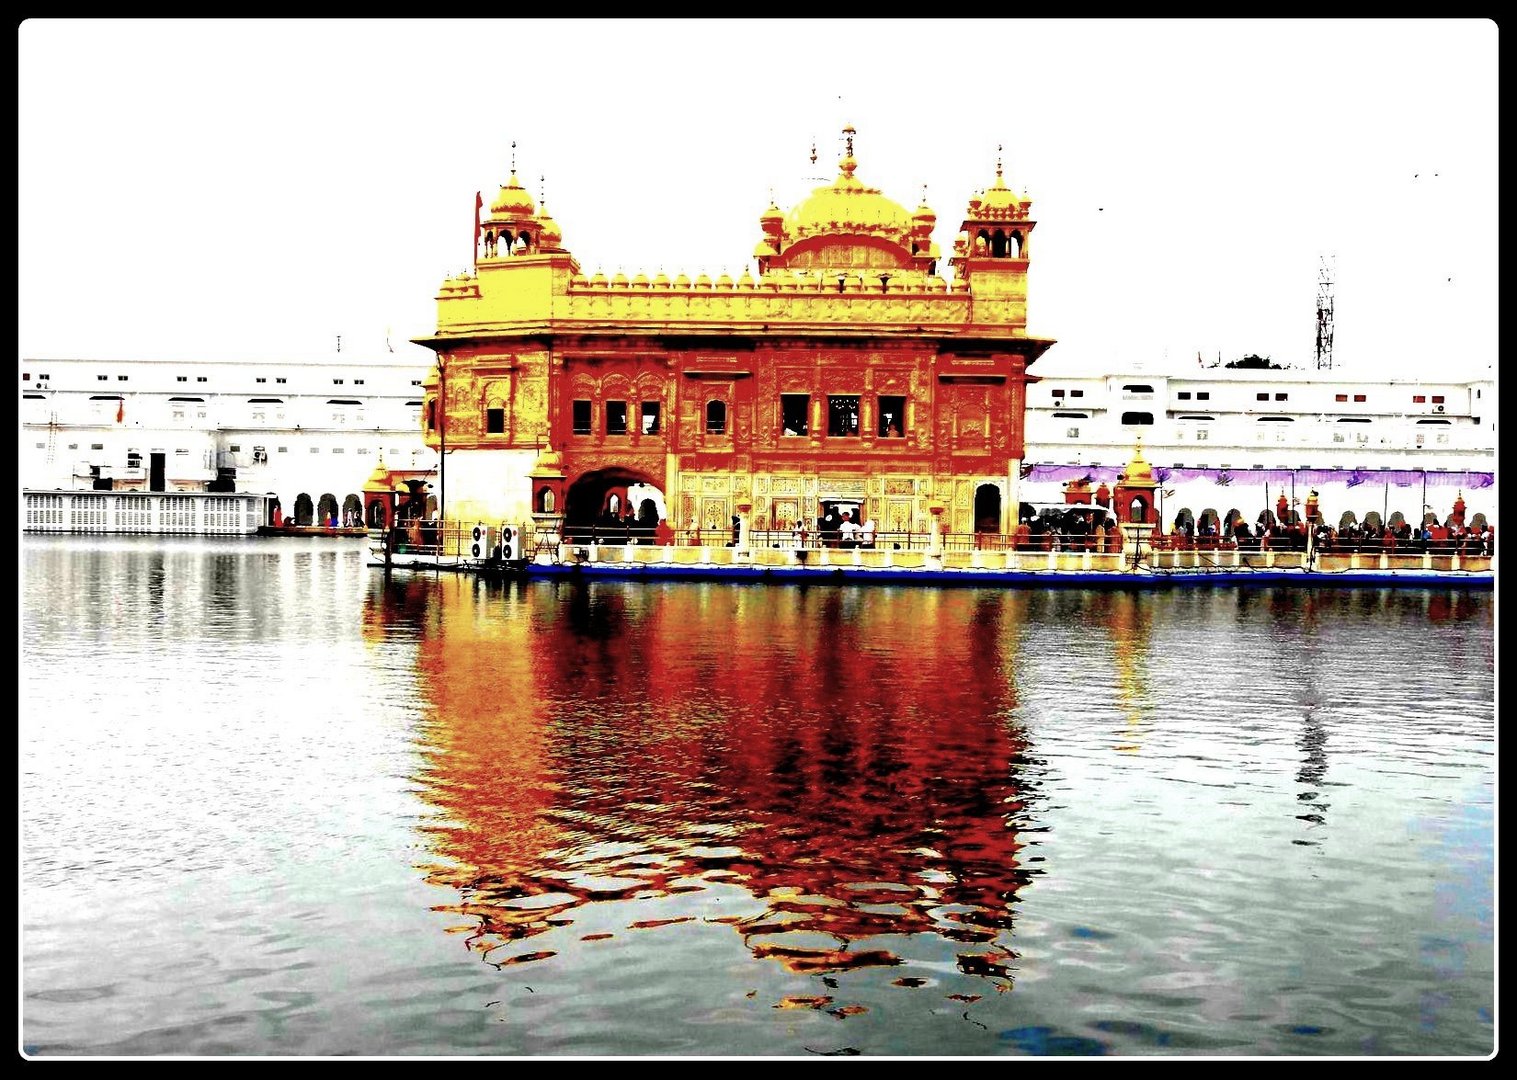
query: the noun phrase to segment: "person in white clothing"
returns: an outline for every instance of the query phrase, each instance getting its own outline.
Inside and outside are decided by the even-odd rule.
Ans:
[[[845,548],[852,548],[857,546],[857,540],[860,527],[853,519],[850,511],[843,511],[842,520],[839,530],[841,538],[840,547]]]
[[[873,548],[875,544],[876,525],[871,517],[867,517],[860,528],[859,537],[860,547]]]

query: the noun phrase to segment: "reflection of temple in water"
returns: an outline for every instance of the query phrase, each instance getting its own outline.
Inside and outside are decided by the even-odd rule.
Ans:
[[[723,885],[741,887],[765,905],[758,918],[724,916],[756,956],[774,958],[796,972],[898,963],[890,938],[928,933],[955,943],[961,971],[1006,976],[1004,940],[1018,892],[1037,871],[1024,856],[1028,800],[1035,798],[1023,734],[1008,719],[1016,700],[1009,669],[1023,602],[1017,593],[747,589],[722,586],[531,586],[552,591],[554,617],[544,620],[542,596],[486,587],[484,604],[464,594],[481,586],[449,579],[434,586],[452,594],[429,604],[442,618],[418,628],[423,697],[430,706],[421,739],[425,762],[416,779],[437,817],[428,827],[431,882],[456,889],[469,940],[492,964],[516,963],[552,954],[529,940],[567,925],[596,902],[631,901],[631,926],[645,925],[634,903]],[[407,622],[404,595],[385,593],[376,618]]]

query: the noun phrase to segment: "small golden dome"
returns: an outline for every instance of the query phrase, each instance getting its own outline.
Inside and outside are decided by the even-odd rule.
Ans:
[[[646,274],[640,271],[632,279],[631,284],[635,287],[647,287],[649,284],[649,280]]]
[[[435,388],[439,383],[440,377],[438,369],[434,364],[426,373],[422,381],[423,388]]]
[[[605,287],[608,283],[606,276],[601,269],[597,269],[590,279],[590,285],[593,287]]]
[[[773,224],[777,224],[783,221],[784,215],[780,208],[771,201],[767,209],[761,214],[760,219],[761,226]]]
[[[702,272],[697,277],[694,283],[696,288],[710,288],[712,285],[712,281],[706,273]]]
[[[491,216],[518,218],[529,218],[535,214],[535,205],[530,195],[520,184],[515,172],[513,171],[507,184],[501,187],[497,196],[491,206]]]
[[[365,491],[388,491],[390,487],[390,473],[381,460],[373,470],[363,486]]]
[[[675,277],[674,286],[677,288],[688,289],[691,285],[690,280],[686,274],[682,272]]]
[[[539,450],[531,475],[543,476],[563,475],[563,457],[559,452],[548,446]]]
[[[629,280],[623,271],[619,270],[611,280],[612,287],[625,287],[629,285]]]
[[[667,275],[661,269],[653,279],[653,286],[661,288],[668,288],[671,283]]]
[[[981,209],[990,210],[1004,210],[1015,209],[1021,201],[1015,192],[1006,186],[998,171],[997,181],[990,188],[986,190]]]
[[[557,247],[562,241],[562,232],[557,222],[553,219],[544,205],[538,219],[540,238],[540,247],[545,249]]]
[[[1146,484],[1155,482],[1152,467],[1143,456],[1141,440],[1135,446],[1134,455],[1124,471],[1124,476],[1129,484],[1136,483]]]
[[[716,281],[715,286],[720,289],[731,289],[734,284],[733,280],[727,272],[723,271]]]

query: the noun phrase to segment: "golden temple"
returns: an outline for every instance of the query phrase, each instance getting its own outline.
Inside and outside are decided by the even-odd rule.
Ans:
[[[437,363],[424,382],[426,442],[445,452],[444,496],[448,519],[532,522],[543,532],[596,522],[642,484],[662,494],[661,512],[676,530],[723,529],[740,514],[756,529],[785,529],[820,518],[825,505],[845,502],[888,532],[926,531],[930,513],[949,531],[1009,532],[1015,524],[1028,368],[1054,342],[1025,332],[1032,203],[1007,186],[999,159],[993,184],[969,196],[944,277],[929,206],[908,210],[859,178],[851,126],[836,177],[786,213],[771,200],[759,216],[753,264],[738,277],[584,274],[559,225],[512,174],[488,205],[478,197],[475,268],[444,280],[437,298],[437,331],[416,341],[436,351]]]

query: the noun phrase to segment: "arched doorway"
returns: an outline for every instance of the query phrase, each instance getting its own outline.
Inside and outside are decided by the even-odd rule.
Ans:
[[[339,506],[336,497],[330,493],[325,493],[320,498],[317,508],[317,524],[324,527],[336,523]]]
[[[974,499],[974,531],[978,534],[983,533],[996,534],[1001,532],[1001,514],[1002,498],[999,486],[993,483],[982,483],[976,489]]]
[[[648,475],[619,465],[584,473],[570,484],[565,494],[563,535],[567,543],[586,543],[592,540],[624,543],[629,540],[651,542],[657,518],[649,522],[644,503],[652,503],[654,515],[664,502],[663,493]],[[612,516],[610,507],[614,496],[617,512]]]
[[[363,516],[362,501],[358,495],[350,493],[343,501],[341,524],[346,527],[351,526],[361,526],[363,522]]]
[[[296,496],[294,511],[294,521],[296,525],[303,526],[310,525],[313,519],[314,508],[312,498],[307,494],[303,492]]]

